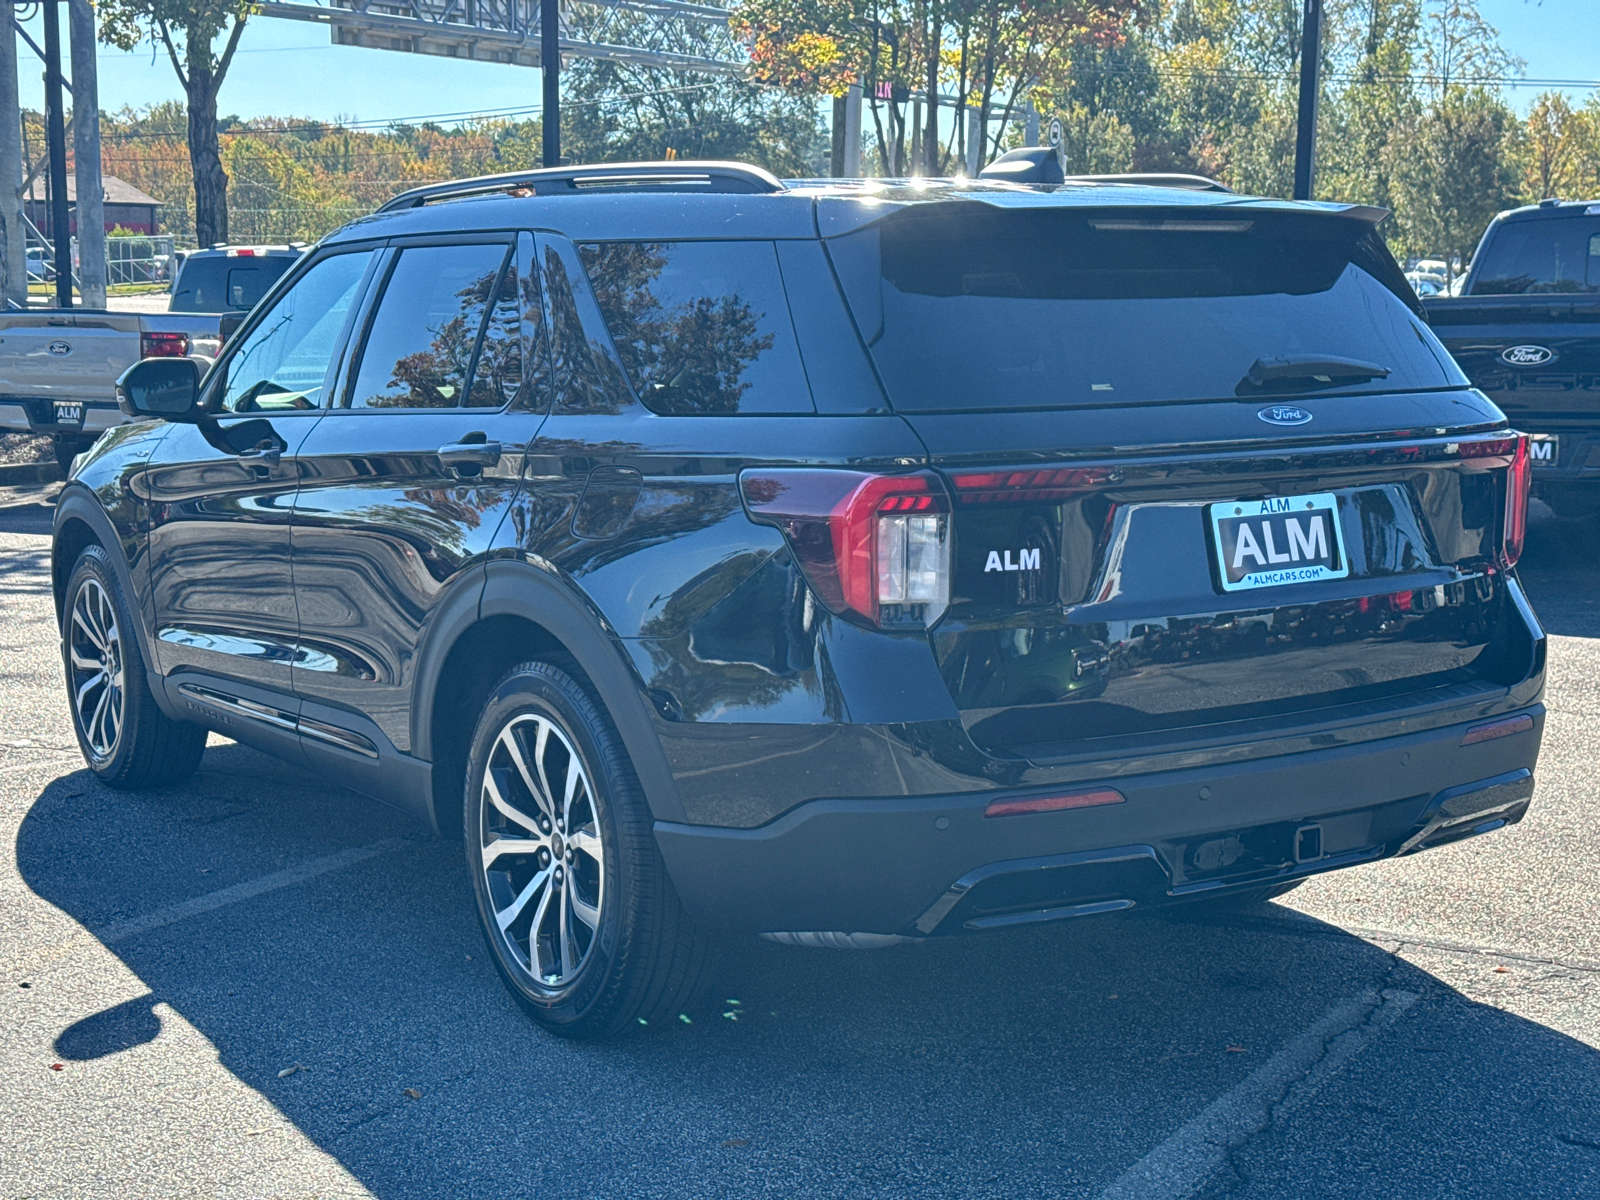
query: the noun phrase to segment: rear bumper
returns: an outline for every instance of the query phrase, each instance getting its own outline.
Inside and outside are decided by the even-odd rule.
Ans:
[[[931,935],[1036,922],[1262,886],[1441,844],[1520,820],[1530,800],[1545,711],[1537,704],[1505,716],[1527,715],[1531,721],[1520,732],[1465,746],[1462,736],[1481,721],[1376,741],[1234,764],[1116,778],[1124,804],[985,819],[985,806],[1007,793],[813,801],[753,830],[657,822],[657,839],[678,893],[694,916],[716,927],[760,931],[831,931]]]
[[[55,419],[54,402],[49,399],[17,398],[0,398],[0,432],[25,432],[43,435],[77,437],[86,443],[94,441],[107,429],[125,422],[127,418],[114,403],[82,402],[82,422],[58,423]]]

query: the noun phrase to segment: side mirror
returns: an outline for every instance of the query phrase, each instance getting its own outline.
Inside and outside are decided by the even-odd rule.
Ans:
[[[179,423],[197,423],[203,414],[199,410],[199,386],[201,374],[199,363],[187,358],[146,358],[129,367],[116,382],[118,405],[122,412],[131,417],[157,418]]]
[[[219,324],[220,342],[225,345],[239,329],[249,314],[245,312],[228,313],[221,316]]]

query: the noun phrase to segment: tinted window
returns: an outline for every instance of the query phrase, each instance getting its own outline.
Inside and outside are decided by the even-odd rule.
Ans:
[[[334,255],[315,264],[283,294],[226,359],[226,380],[221,408],[236,412],[311,409],[321,405],[324,378],[373,251]]]
[[[281,254],[248,258],[214,255],[186,259],[169,304],[169,312],[213,312],[244,311],[252,307],[297,260],[293,255]]]
[[[1226,214],[1212,229],[1158,215],[1051,210],[997,210],[972,203],[912,209],[829,243],[847,297],[894,406],[903,411],[1129,404],[1274,395],[1329,386],[1314,379],[1278,381],[1260,390],[1245,379],[1257,359],[1339,357],[1388,368],[1388,378],[1338,381],[1337,390],[1384,390],[1459,385],[1431,350],[1432,337],[1384,279],[1404,280],[1373,234],[1357,221]]]
[[[563,413],[617,413],[634,404],[628,385],[606,339],[606,331],[582,267],[571,244],[560,240],[542,240],[543,273],[551,321],[550,342],[555,389],[553,411]]]
[[[470,362],[508,249],[502,243],[407,248],[401,252],[393,266],[368,331],[350,401],[351,407],[446,408],[462,406]]]
[[[1600,219],[1549,218],[1507,221],[1498,226],[1483,249],[1483,261],[1476,265],[1471,295],[1600,292]]]
[[[502,407],[516,398],[523,384],[524,306],[537,312],[539,303],[536,287],[532,288],[526,302],[520,301],[518,264],[513,260],[507,264],[490,308],[472,378],[467,405],[483,407]]]
[[[640,242],[581,246],[580,251],[601,311],[635,391],[655,411],[678,414],[787,413],[814,411],[798,353],[774,247],[770,242]]]

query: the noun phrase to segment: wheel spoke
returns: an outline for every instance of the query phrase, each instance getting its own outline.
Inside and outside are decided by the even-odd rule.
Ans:
[[[494,808],[511,821],[536,834],[541,833],[537,820],[509,803],[502,794],[492,764],[485,769],[484,780],[484,790]]]
[[[590,904],[579,895],[575,888],[569,887],[570,897],[568,902],[574,915],[580,920],[592,931],[598,931],[600,913],[598,908]]]
[[[78,686],[75,695],[75,705],[78,709],[81,717],[86,695],[97,685],[107,681],[107,676],[104,669],[100,669]]]
[[[572,891],[570,878],[561,889],[561,899],[559,915],[559,935],[563,978],[573,974],[576,968],[570,925],[569,901]]]
[[[105,654],[108,648],[101,632],[94,622],[85,599],[80,592],[80,604],[74,609],[73,618],[73,623],[95,647]]]
[[[583,775],[576,753],[569,753],[561,812],[563,828],[569,827],[572,801],[578,788],[583,781]]]
[[[534,758],[534,767],[537,772],[541,788],[541,804],[553,822],[557,820],[557,815],[554,809],[554,794],[550,786],[544,763],[551,725],[541,718],[537,723],[538,730],[535,741]]]
[[[482,859],[485,869],[502,855],[533,854],[546,845],[542,839],[497,837],[494,841],[483,847]]]
[[[529,770],[513,726],[507,726],[498,739],[507,750],[525,786],[544,815],[553,823],[556,817],[550,802],[547,781],[542,789]],[[535,752],[536,765],[542,749],[546,727],[541,722],[538,748]],[[539,779],[543,780],[542,766],[539,771]]]
[[[102,751],[110,747],[104,736],[103,722],[110,703],[111,689],[107,686],[102,691],[96,704],[93,715],[88,725],[88,735],[91,745],[97,750]]]
[[[533,926],[533,937],[537,935],[538,925],[548,901],[549,888],[546,886],[550,880],[552,869],[548,867],[533,876],[513,901],[505,909],[497,911],[496,919],[502,932],[515,921],[532,897],[543,887],[546,899],[541,901]]]
[[[601,840],[589,827],[572,831],[566,838],[567,844],[577,851],[581,852],[597,862],[603,862]]]
[[[88,658],[80,654],[76,646],[71,646],[70,651],[71,663],[73,668],[77,670],[104,670],[104,658]]]
[[[544,965],[540,958],[540,932],[546,920],[551,899],[556,889],[553,884],[544,890],[529,929],[529,955],[531,972],[543,982],[544,978]]]

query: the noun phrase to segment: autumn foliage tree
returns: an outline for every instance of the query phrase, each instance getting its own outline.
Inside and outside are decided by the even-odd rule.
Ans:
[[[992,116],[1000,116],[999,129],[986,137],[977,157],[985,163],[1001,150],[1006,129],[1024,97],[1036,91],[1042,95],[1059,85],[1069,47],[1085,44],[1110,45],[1122,41],[1129,26],[1151,5],[1150,0],[983,0],[744,0],[735,8],[732,27],[749,49],[752,77],[799,93],[840,95],[852,83],[863,86],[881,166],[890,174],[905,174],[908,168],[939,175],[967,155],[965,110],[976,108],[987,131]],[[935,96],[954,94],[954,119],[945,135],[939,124],[939,104],[925,105],[922,128],[907,130],[906,109],[912,90]],[[914,149],[908,160],[906,138],[909,131]]]
[[[164,47],[187,97],[187,140],[194,188],[196,237],[201,246],[228,241],[227,175],[223,167],[219,140],[217,99],[253,6],[246,0],[102,0],[98,7],[101,40],[127,51],[145,39]],[[216,44],[225,32],[227,37],[219,53]]]

